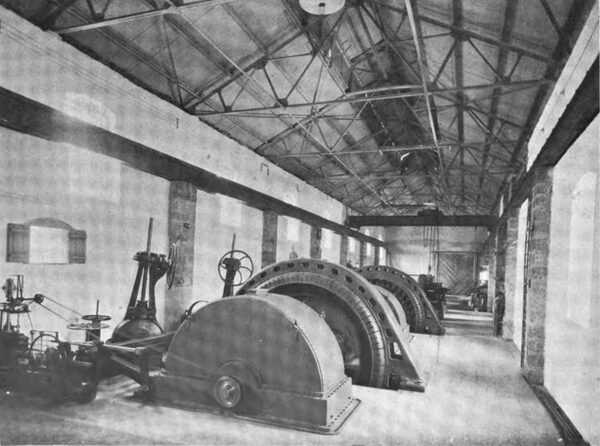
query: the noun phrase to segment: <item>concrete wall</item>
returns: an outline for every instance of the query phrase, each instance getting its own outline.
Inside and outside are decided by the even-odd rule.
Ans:
[[[425,227],[390,227],[385,230],[386,247],[390,260],[390,266],[401,270],[410,275],[416,275],[426,273],[428,269],[429,247],[424,246]],[[488,233],[487,229],[482,227],[439,227],[439,251],[467,252],[481,252]]]
[[[169,183],[165,180],[142,173],[115,160],[77,147],[51,142],[0,127],[0,241],[0,281],[4,282],[8,275],[25,274],[25,297],[31,297],[37,293],[45,294],[83,315],[95,312],[96,300],[100,300],[100,312],[112,316],[111,329],[104,333],[105,338],[124,316],[138,264],[132,260],[134,254],[145,249],[149,217],[154,217],[152,251],[162,253],[168,252],[167,223]],[[49,217],[64,221],[76,229],[87,231],[86,264],[26,264],[6,262],[6,232],[8,223],[24,223],[30,219]],[[67,322],[33,304],[31,316],[36,329],[60,331],[62,338],[82,340],[83,332],[66,330]],[[161,280],[156,287],[159,323],[163,324],[165,280]],[[76,314],[68,312],[48,301],[48,307],[74,322],[81,322]],[[30,329],[26,321],[22,326],[24,333]]]
[[[600,417],[600,290],[600,171],[598,147],[599,119],[596,118],[554,169],[551,234],[546,315],[545,371],[544,376],[545,385],[581,432],[585,439],[594,444],[600,443],[600,429],[597,421]]]

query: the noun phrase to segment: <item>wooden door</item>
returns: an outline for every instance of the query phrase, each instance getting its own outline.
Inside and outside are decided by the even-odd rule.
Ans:
[[[476,255],[472,252],[438,252],[437,259],[437,268],[436,281],[441,282],[443,286],[450,290],[446,294],[461,295],[469,295],[477,279],[477,274]]]

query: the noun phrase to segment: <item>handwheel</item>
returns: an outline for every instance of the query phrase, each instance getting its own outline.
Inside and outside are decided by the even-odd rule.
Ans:
[[[176,244],[172,244],[170,247],[167,260],[168,268],[166,276],[166,280],[168,289],[172,289],[171,288],[174,282],[177,263],[178,251]]]
[[[218,269],[219,277],[225,282],[227,278],[227,272],[231,269],[235,270],[235,276],[232,285],[234,286],[238,286],[246,282],[253,275],[254,267],[252,259],[245,251],[237,250],[231,250],[222,256],[218,263]],[[242,270],[248,271],[247,275],[243,274]]]
[[[111,320],[111,317],[107,315],[95,314],[91,314],[89,315],[85,315],[81,317],[84,320],[92,321],[93,322],[100,322],[104,321]]]

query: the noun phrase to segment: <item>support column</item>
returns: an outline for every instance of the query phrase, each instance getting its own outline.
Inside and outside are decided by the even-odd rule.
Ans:
[[[348,261],[348,250],[349,242],[348,235],[341,235],[340,238],[340,256],[339,263],[345,267]]]
[[[362,241],[360,241],[359,250],[359,266],[361,267],[365,266],[366,254],[366,242]]]
[[[505,258],[505,279],[504,283],[505,291],[505,308],[503,338],[514,340],[515,312],[516,277],[517,271],[517,250],[518,228],[518,209],[511,208],[507,210],[508,214],[507,223]]]
[[[547,286],[548,288],[548,262],[550,247],[550,230],[552,189],[553,177],[551,168],[538,169],[536,181],[532,189],[530,224],[531,231],[528,246],[527,268],[525,281],[527,280],[525,313],[525,337],[523,357],[523,371],[526,377],[534,384],[542,385],[544,381],[545,325]]]
[[[380,247],[379,246],[375,246],[374,249],[374,265],[377,266],[379,265],[380,249]]]
[[[497,229],[496,242],[495,265],[495,287],[494,306],[493,310],[494,316],[494,334],[497,336],[501,336],[503,332],[503,327],[505,308],[505,255],[506,245],[507,225],[504,221]]]
[[[496,272],[496,236],[495,232],[490,241],[488,259],[489,264],[488,279],[487,304],[486,308],[488,312],[493,312],[493,304],[496,293],[496,282],[495,278]]]
[[[277,244],[278,214],[272,211],[263,211],[263,225],[262,244],[261,265],[261,269],[276,262]]]
[[[321,259],[322,255],[321,245],[322,231],[320,227],[311,226],[310,241],[310,258],[315,259]]]
[[[169,245],[175,243],[178,250],[174,281],[171,289],[166,292],[165,317],[165,331],[175,330],[179,325],[181,316],[193,301],[194,251],[197,196],[197,190],[195,186],[189,183],[181,181],[171,181],[169,191],[168,228]]]

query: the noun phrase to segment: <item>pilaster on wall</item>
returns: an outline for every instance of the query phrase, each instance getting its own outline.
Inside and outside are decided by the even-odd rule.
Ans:
[[[496,241],[495,264],[495,283],[496,295],[505,295],[505,261],[506,249],[507,227],[506,220],[497,228]],[[494,308],[494,319],[495,323],[494,332],[495,335],[502,335],[503,331],[504,313],[504,307],[503,304],[499,312],[496,306]]]
[[[193,300],[194,254],[197,192],[196,187],[190,183],[179,181],[171,181],[169,191],[168,230],[169,245],[176,244],[178,253],[174,280],[172,288],[167,291],[167,303],[165,307],[165,327],[166,331],[176,329],[179,325],[182,314]]]
[[[340,257],[339,262],[340,264],[345,266],[348,260],[349,239],[347,235],[343,235],[341,236],[340,245]]]
[[[277,246],[278,218],[278,214],[272,211],[263,211],[263,225],[262,244],[261,267],[264,268],[267,266],[276,262]]]
[[[494,299],[496,295],[496,250],[497,234],[497,230],[494,230],[490,235],[486,243],[486,251],[488,254],[488,277],[487,300],[487,305],[486,309],[490,312],[493,311],[493,305]]]
[[[536,181],[532,189],[531,200],[531,232],[528,249],[528,262],[526,276],[527,283],[526,296],[525,334],[523,362],[523,372],[532,383],[542,385],[544,376],[545,330],[546,308],[546,300],[548,284],[548,261],[550,250],[550,233],[552,190],[553,181],[552,168],[538,169]]]
[[[322,255],[321,246],[321,241],[322,229],[315,226],[311,226],[310,241],[310,258],[315,259],[321,259]]]
[[[366,253],[367,247],[365,242],[361,240],[359,250],[359,266],[361,267],[365,266],[366,257]]]
[[[496,259],[495,270],[496,293],[505,293],[505,261],[506,251],[507,229],[507,225],[505,221],[497,228],[496,245],[496,251],[495,255]]]
[[[377,266],[379,265],[380,252],[380,248],[379,246],[375,246],[374,249],[374,265]]]
[[[507,210],[508,214],[507,222],[506,235],[504,289],[505,287],[505,308],[503,337],[506,339],[514,339],[514,329],[516,281],[517,265],[517,251],[518,229],[518,209],[512,208]]]

